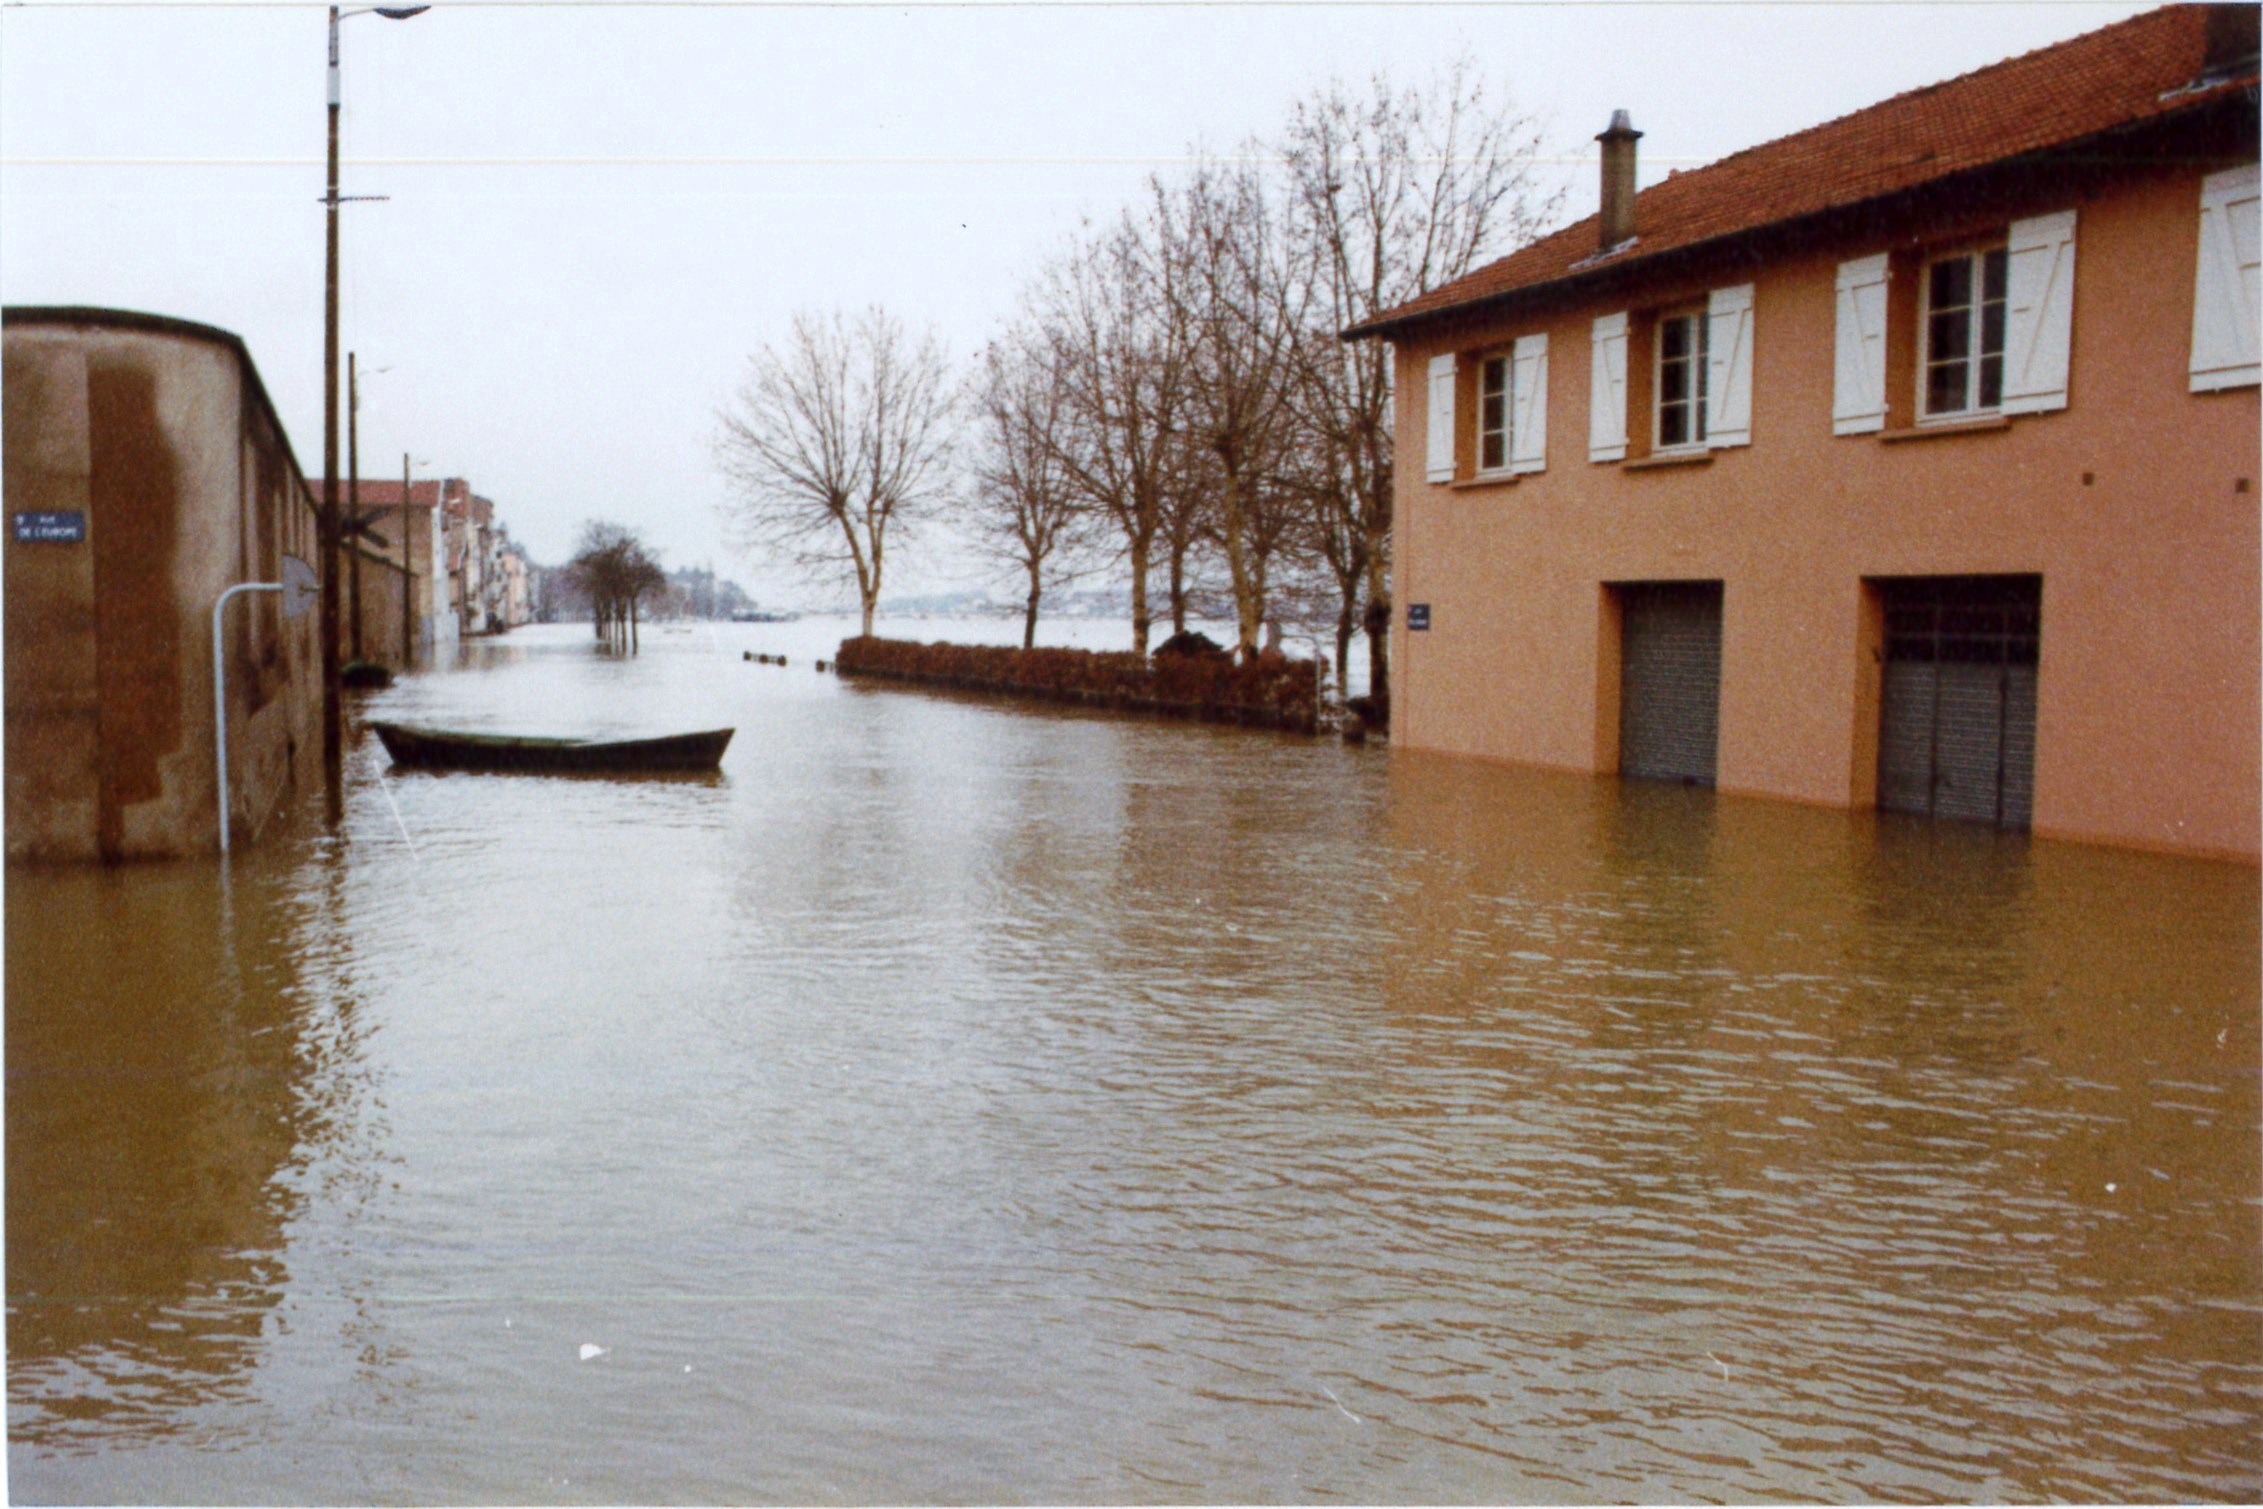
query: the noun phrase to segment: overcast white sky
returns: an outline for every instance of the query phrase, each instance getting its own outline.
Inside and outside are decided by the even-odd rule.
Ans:
[[[933,323],[962,360],[1011,313],[1020,281],[1088,215],[1107,216],[1197,140],[1221,147],[1275,128],[1294,99],[1330,77],[1422,76],[1466,48],[1496,89],[1542,118],[1569,185],[1568,219],[1594,210],[1593,136],[1622,105],[1640,128],[1644,182],[2150,7],[2123,3],[1392,3],[868,5],[443,0],[406,24],[365,15],[345,23],[344,192],[392,196],[345,210],[343,334],[365,377],[360,448],[364,475],[398,475],[403,449],[481,490],[539,561],[562,561],[584,519],[607,516],[640,528],[674,566],[712,561],[769,599],[799,595],[725,546],[709,436],[750,350],[779,337],[794,309],[882,302],[911,321]],[[325,8],[316,4],[28,4],[0,9],[0,299],[102,305],[184,316],[241,333],[275,398],[304,470],[320,478]],[[962,569],[943,551],[900,558],[891,590],[948,585]]]

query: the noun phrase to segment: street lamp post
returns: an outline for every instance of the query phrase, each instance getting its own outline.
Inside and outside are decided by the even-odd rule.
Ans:
[[[339,61],[339,26],[344,18],[368,12],[399,21],[421,14],[429,6],[377,7],[345,11],[334,5],[329,8],[327,95],[327,156],[324,417],[324,488],[320,523],[321,577],[321,640],[323,687],[323,735],[326,819],[334,826],[343,816],[343,738],[339,643],[340,625],[338,567],[340,532],[338,489],[339,204],[339,133],[342,96]]]

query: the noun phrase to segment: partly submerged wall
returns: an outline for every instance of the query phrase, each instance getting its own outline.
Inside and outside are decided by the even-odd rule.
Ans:
[[[934,645],[861,636],[842,642],[835,663],[840,674],[873,676],[965,690],[996,692],[1120,711],[1148,712],[1212,722],[1310,732],[1317,726],[1317,669],[1314,663],[1263,653],[1246,664],[1197,656],[1156,656],[1056,648],[1033,649],[940,643]]]
[[[8,309],[4,317],[5,672],[6,848],[9,859],[116,860],[200,853],[217,848],[211,612],[221,591],[242,581],[279,581],[283,555],[314,561],[316,522],[301,471],[241,341],[224,331],[162,317],[92,309]],[[230,602],[223,641],[229,691],[231,816],[236,835],[252,839],[292,793],[319,777],[317,615],[285,619],[278,594],[259,592]]]

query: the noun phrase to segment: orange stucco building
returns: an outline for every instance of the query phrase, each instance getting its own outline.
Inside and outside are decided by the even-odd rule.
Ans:
[[[1636,133],[1622,115],[1604,135],[1604,211],[1347,333],[1395,343],[1397,387],[1395,740],[1413,747],[1576,769],[1678,779],[1819,804],[1911,811],[2077,838],[2255,860],[2263,779],[2263,638],[2259,607],[2256,6],[2168,7],[1633,191]]]

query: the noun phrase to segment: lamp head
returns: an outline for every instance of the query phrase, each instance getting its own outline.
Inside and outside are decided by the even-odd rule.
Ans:
[[[416,5],[404,7],[393,7],[381,6],[373,7],[375,13],[386,19],[405,20],[420,14],[430,9],[430,5]]]

